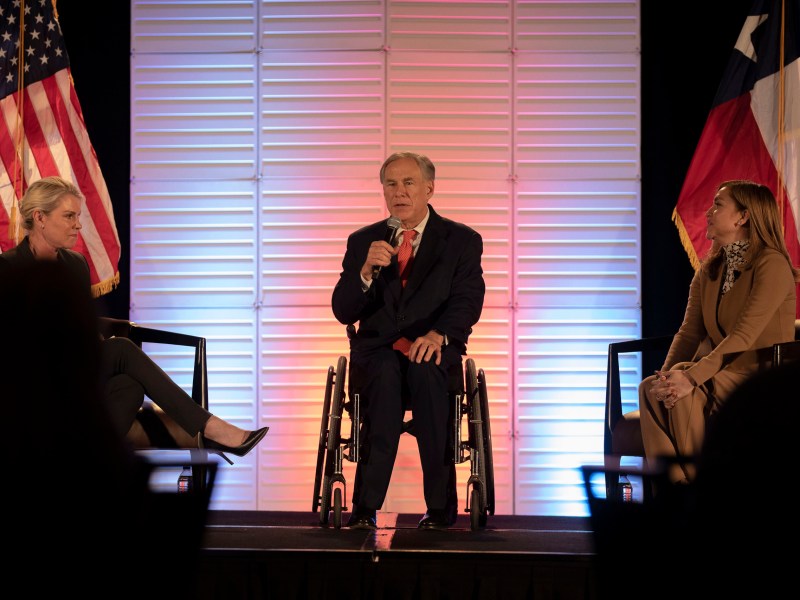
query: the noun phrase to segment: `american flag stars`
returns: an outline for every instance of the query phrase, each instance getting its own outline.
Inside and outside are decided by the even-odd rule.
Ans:
[[[38,0],[32,4],[28,3],[23,4],[18,0],[0,3],[0,99],[16,91],[20,87],[39,81],[68,66],[69,62],[59,24],[55,17],[50,0]],[[20,43],[20,24],[22,24],[22,43]]]

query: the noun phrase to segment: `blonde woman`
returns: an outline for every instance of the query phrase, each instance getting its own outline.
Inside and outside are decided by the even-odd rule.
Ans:
[[[135,344],[126,338],[113,337],[101,342],[100,374],[109,415],[118,433],[123,436],[127,434],[146,395],[191,436],[202,432],[205,448],[243,456],[259,443],[268,431],[268,427],[252,431],[246,431],[213,415],[200,406]],[[90,284],[89,268],[85,256],[71,249],[76,245],[81,228],[80,222],[82,194],[72,183],[59,177],[46,177],[31,184],[20,202],[20,211],[26,235],[17,246],[0,255],[0,268],[22,268],[41,260],[60,261],[88,291]]]

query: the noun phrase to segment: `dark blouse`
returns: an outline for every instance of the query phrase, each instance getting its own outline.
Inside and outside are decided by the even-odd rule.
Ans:
[[[85,289],[89,290],[91,286],[90,272],[87,260],[81,253],[68,249],[60,249],[57,251],[58,261],[65,265],[73,274],[77,279],[85,285]],[[32,264],[36,259],[31,249],[27,235],[17,246],[5,252],[0,253],[0,269],[4,270],[9,268],[22,267]]]

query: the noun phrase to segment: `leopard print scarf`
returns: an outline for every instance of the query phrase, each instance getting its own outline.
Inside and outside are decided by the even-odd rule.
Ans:
[[[726,269],[725,278],[722,288],[722,295],[726,294],[731,288],[740,275],[743,267],[746,263],[745,254],[749,247],[749,240],[740,240],[722,247],[726,257]]]

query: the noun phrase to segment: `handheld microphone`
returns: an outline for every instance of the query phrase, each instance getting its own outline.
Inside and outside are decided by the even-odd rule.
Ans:
[[[386,222],[388,229],[384,239],[388,243],[393,246],[395,237],[397,231],[402,225],[401,221],[395,217],[390,217]],[[372,272],[372,280],[375,280],[379,275],[381,268],[379,265],[374,265]]]

